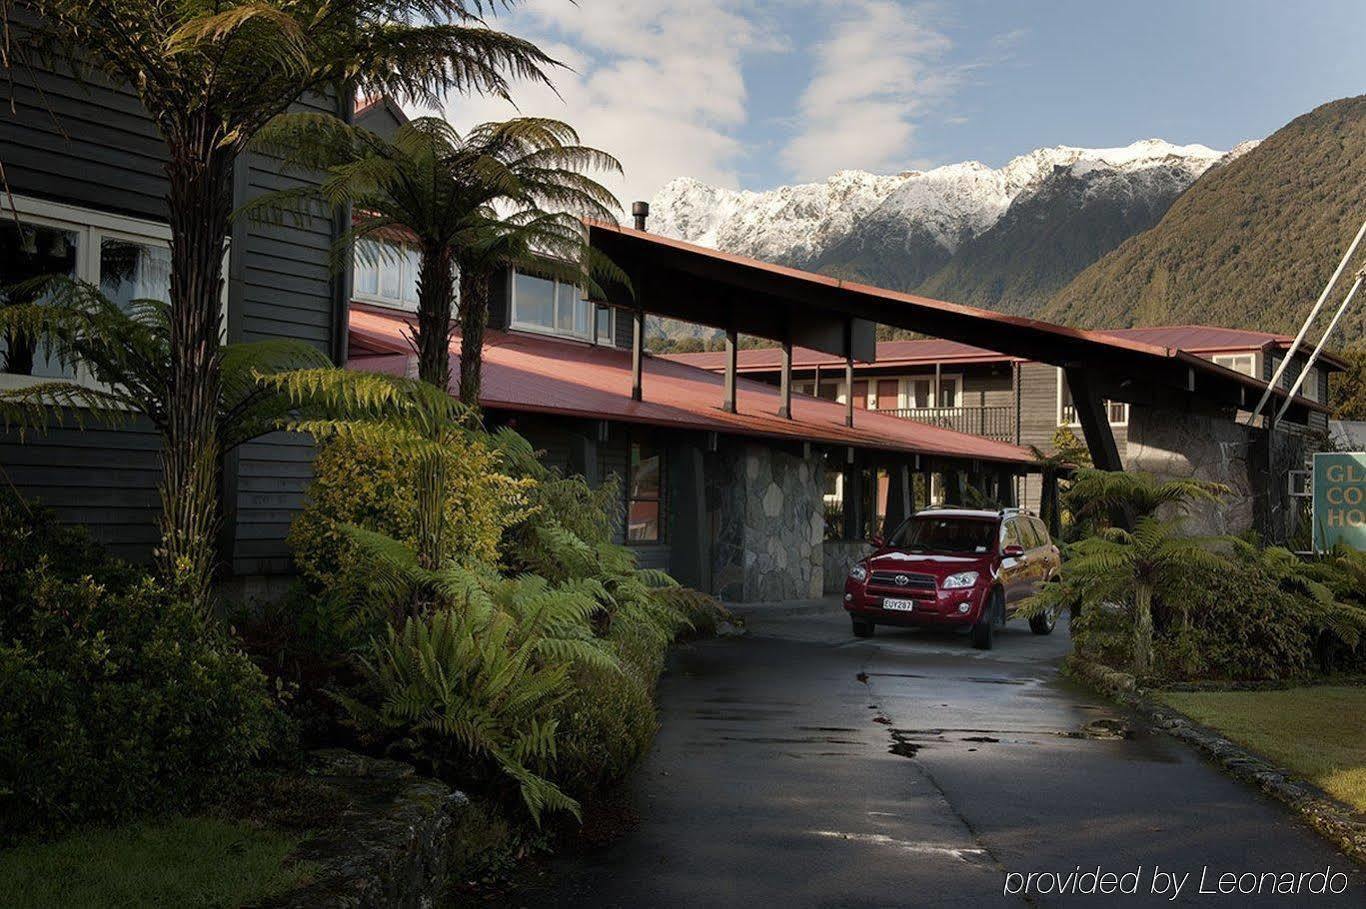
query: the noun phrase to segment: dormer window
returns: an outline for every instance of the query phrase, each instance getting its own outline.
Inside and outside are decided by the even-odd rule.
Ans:
[[[614,336],[614,314],[611,309],[583,298],[579,288],[573,284],[514,271],[511,282],[510,328],[606,344],[612,343]]]
[[[416,312],[418,303],[417,287],[420,258],[417,249],[409,245],[375,240],[364,240],[357,243],[354,274],[354,297],[360,301]]]

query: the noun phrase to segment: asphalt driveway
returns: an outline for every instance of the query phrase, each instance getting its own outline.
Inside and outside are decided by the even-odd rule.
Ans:
[[[1278,805],[1222,775],[1185,747],[1059,677],[1057,667],[1069,644],[1064,623],[1049,638],[1012,623],[990,652],[973,651],[963,636],[879,628],[874,640],[855,640],[843,613],[755,622],[749,637],[702,642],[678,650],[660,688],[662,728],[653,752],[631,781],[629,797],[640,819],[634,829],[595,854],[552,864],[538,885],[517,895],[518,905],[609,906],[880,906],[1121,903],[1135,905],[1366,905],[1366,874]],[[1201,894],[1216,887],[1220,874],[1322,872],[1344,872],[1342,895]],[[1099,870],[1137,887],[1137,895],[1005,894],[1031,872],[1085,873]],[[1167,872],[1190,876],[1174,901]],[[1169,892],[1152,893],[1156,873]],[[1037,877],[1028,889],[1050,888]]]

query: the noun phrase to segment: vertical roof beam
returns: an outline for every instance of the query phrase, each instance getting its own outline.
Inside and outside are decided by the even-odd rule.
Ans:
[[[854,408],[853,377],[854,373],[853,336],[853,321],[850,319],[845,322],[844,350],[845,354],[845,382],[846,408],[845,423],[849,428],[854,426]]]
[[[790,336],[782,341],[782,359],[780,381],[780,405],[778,413],[781,418],[792,419],[792,408],[791,404],[792,390],[792,357],[793,346]]]
[[[643,360],[644,326],[645,321],[643,308],[637,308],[632,313],[632,399],[636,401],[643,401]]]
[[[728,328],[725,339],[725,367],[723,408],[726,412],[733,413],[737,412],[737,374],[738,338],[736,330]]]

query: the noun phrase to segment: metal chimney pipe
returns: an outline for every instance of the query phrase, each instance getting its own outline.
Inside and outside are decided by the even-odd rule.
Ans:
[[[634,226],[636,230],[643,231],[647,230],[646,222],[650,212],[650,206],[648,202],[644,201],[635,201],[632,205],[632,213],[634,221]]]

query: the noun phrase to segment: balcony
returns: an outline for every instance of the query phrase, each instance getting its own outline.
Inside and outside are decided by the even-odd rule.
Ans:
[[[881,410],[877,412],[1001,441],[1015,442],[1016,424],[1015,408],[1010,405],[992,405],[986,406],[937,407],[902,408]]]

